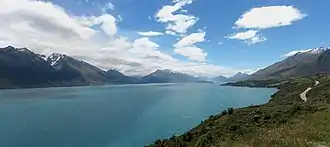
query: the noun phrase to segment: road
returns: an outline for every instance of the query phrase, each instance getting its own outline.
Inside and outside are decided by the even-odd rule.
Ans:
[[[300,94],[300,98],[304,101],[306,102],[307,100],[307,96],[306,96],[309,91],[312,90],[312,87],[308,87],[306,90],[301,93]],[[320,82],[316,80],[315,81],[314,87],[320,84]]]

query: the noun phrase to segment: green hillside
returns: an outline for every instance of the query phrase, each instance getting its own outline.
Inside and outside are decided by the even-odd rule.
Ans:
[[[202,146],[208,147],[213,146],[259,146],[263,146],[267,147],[272,146],[330,146],[330,76],[328,75],[294,78],[284,81],[277,80],[259,81],[249,81],[236,84],[236,86],[246,86],[269,87],[276,87],[280,90],[272,96],[270,101],[266,104],[237,109],[234,110],[233,114],[228,114],[223,112],[215,116],[211,116],[196,127],[180,136],[174,136],[168,139],[158,140],[153,144],[148,146],[157,147],[162,147],[166,146],[170,147],[195,146],[197,147]],[[312,87],[312,90],[307,93],[307,102],[304,102],[299,95],[308,87]],[[314,87],[315,80],[319,80],[320,84]]]

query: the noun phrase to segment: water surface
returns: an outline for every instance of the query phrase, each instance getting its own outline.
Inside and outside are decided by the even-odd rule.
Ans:
[[[142,146],[148,143],[152,143],[159,138],[169,137],[175,134],[180,134],[192,128],[212,114],[217,114],[229,107],[239,108],[253,104],[261,104],[267,102],[276,89],[254,88],[221,87],[215,84],[153,84],[151,85],[130,85],[85,87],[32,89],[8,90],[0,90],[0,147],[115,147],[129,147]]]

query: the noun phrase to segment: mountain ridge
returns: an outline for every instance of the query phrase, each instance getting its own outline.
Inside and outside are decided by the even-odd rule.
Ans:
[[[78,60],[65,54],[53,53],[47,57],[43,55],[35,53],[26,48],[16,48],[12,46],[8,46],[4,48],[0,48],[0,70],[5,72],[0,72],[0,88],[35,88],[40,87],[75,86],[100,85],[107,84],[133,84],[156,83],[176,83],[197,82],[202,80],[198,78],[187,74],[174,71],[170,69],[159,70],[144,76],[140,77],[128,76],[116,70],[112,69],[106,71],[84,61]]]
[[[321,47],[319,48],[311,49],[304,52],[299,52],[293,55],[288,57],[281,61],[275,63],[252,74],[251,75],[250,79],[254,80],[258,79],[277,78],[287,78],[301,76],[306,76],[324,72],[326,73],[330,72],[330,62],[326,62],[326,61],[330,61],[330,49],[328,48]],[[328,68],[323,68],[326,67]]]

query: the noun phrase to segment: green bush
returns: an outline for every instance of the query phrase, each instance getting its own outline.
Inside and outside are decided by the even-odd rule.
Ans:
[[[233,108],[228,108],[227,111],[229,115],[233,114],[234,110]]]
[[[227,110],[223,110],[221,113],[221,116],[224,116],[228,114]]]

